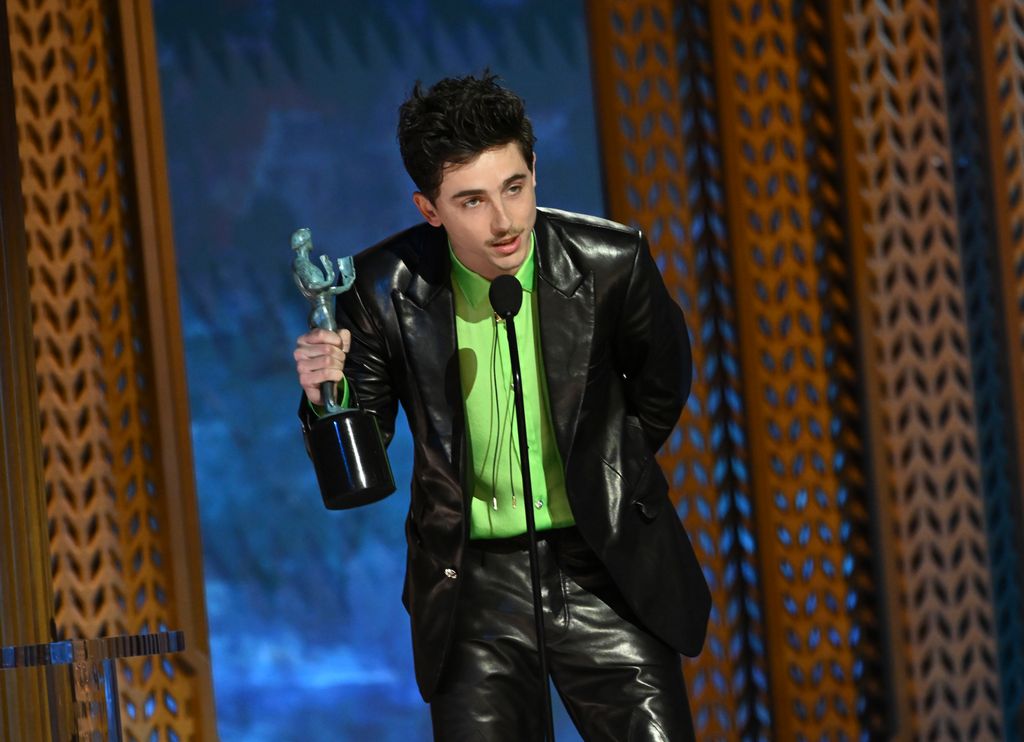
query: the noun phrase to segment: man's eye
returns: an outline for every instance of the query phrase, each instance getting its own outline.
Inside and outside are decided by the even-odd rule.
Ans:
[[[508,192],[512,195],[517,194],[522,191],[523,187],[521,184],[512,185],[508,188]]]
[[[462,203],[465,208],[473,208],[480,204],[480,199],[473,198],[467,200]]]

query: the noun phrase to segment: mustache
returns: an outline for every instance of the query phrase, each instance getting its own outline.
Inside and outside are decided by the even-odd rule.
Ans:
[[[520,228],[515,230],[511,230],[500,237],[490,239],[487,243],[490,246],[494,246],[501,243],[513,240],[522,234],[526,229]]]

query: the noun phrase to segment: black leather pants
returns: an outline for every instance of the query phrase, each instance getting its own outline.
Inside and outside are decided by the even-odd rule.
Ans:
[[[549,671],[567,709],[582,737],[589,742],[659,742],[695,739],[679,654],[638,626],[600,562],[573,527],[547,533],[539,543],[540,569]],[[460,607],[445,671],[431,707],[435,739],[444,742],[526,742],[543,739],[543,719],[526,538],[470,544],[462,564]]]

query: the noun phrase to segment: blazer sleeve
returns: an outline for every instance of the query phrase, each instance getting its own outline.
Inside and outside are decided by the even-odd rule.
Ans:
[[[682,311],[669,294],[651,254],[646,236],[640,232],[623,307],[618,324],[615,344],[618,370],[622,373],[628,413],[638,418],[653,451],[657,451],[666,441],[681,414],[690,390],[692,371],[692,361],[689,337]]]
[[[387,339],[379,318],[374,316],[372,308],[364,302],[357,283],[351,290],[340,295],[338,302],[338,318],[340,326],[349,330],[352,336],[350,350],[345,361],[345,375],[354,394],[357,405],[377,416],[385,444],[389,444],[394,434],[398,403],[398,399],[390,369]]]

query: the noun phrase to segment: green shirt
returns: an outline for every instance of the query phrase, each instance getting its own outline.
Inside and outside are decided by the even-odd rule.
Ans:
[[[506,325],[497,321],[489,302],[490,281],[466,268],[449,248],[461,382],[467,425],[467,447],[472,465],[470,538],[482,539],[514,536],[526,532],[520,457]],[[530,252],[516,275],[525,290],[523,306],[514,320],[520,358],[526,421],[527,443],[536,527],[540,530],[572,525],[574,521],[567,499],[563,467],[554,434],[539,340],[539,321],[535,291],[535,241],[532,234]]]
[[[455,311],[461,385],[467,423],[467,446],[472,464],[470,537],[475,539],[502,538],[526,533],[521,468],[506,325],[497,321],[488,301],[490,282],[464,266],[449,248]],[[574,523],[566,492],[563,467],[554,434],[540,346],[535,287],[535,237],[531,234],[531,250],[516,276],[525,289],[523,306],[514,321],[519,348],[532,490],[534,495],[535,523],[538,530],[568,526]],[[348,406],[350,397],[347,379],[343,379],[339,387],[341,406]],[[325,409],[311,405],[319,416]]]

